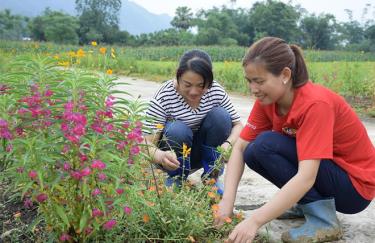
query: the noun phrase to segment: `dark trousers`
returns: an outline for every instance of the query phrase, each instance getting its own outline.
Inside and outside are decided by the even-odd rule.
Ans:
[[[185,124],[178,120],[166,122],[161,141],[159,143],[158,148],[165,150],[173,150],[178,157],[182,156],[182,147],[184,143],[191,149],[190,160],[191,169],[197,169],[202,168],[201,160],[202,156],[201,151],[203,150],[201,145],[216,147],[222,144],[230,135],[232,127],[232,123],[230,115],[223,107],[216,107],[209,111],[203,121],[198,131],[194,132]]]
[[[295,139],[276,132],[267,131],[262,133],[251,143],[247,147],[244,152],[244,162],[253,170],[275,185],[280,188],[286,184],[297,172],[298,168],[298,160],[297,156],[296,143]],[[323,159],[321,161],[315,183],[311,189],[306,193],[299,203],[304,204],[324,199],[335,198],[336,208],[338,212],[349,214],[357,213],[363,210],[369,205],[371,201],[364,199],[356,190],[353,186],[346,171],[342,170],[333,160]]]

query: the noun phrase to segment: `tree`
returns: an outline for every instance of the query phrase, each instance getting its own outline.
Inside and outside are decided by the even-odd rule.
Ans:
[[[249,22],[251,23],[254,28],[254,33],[250,34],[253,36],[261,36],[265,35],[278,37],[283,39],[288,42],[293,41],[297,38],[299,31],[298,32],[297,22],[300,18],[300,14],[294,6],[286,4],[282,2],[273,0],[268,0],[264,2],[256,2],[250,10]]]
[[[58,11],[51,11],[50,9],[46,9],[41,16],[36,17],[31,21],[30,26],[33,38],[40,41],[51,41],[56,43],[69,44],[78,44],[78,36],[77,31],[79,27],[78,20],[77,18]]]
[[[17,15],[12,15],[10,10],[3,10],[5,11],[0,11],[0,39],[13,40],[20,40],[26,33],[26,21],[27,21],[24,17]]]
[[[106,42],[111,43],[111,39],[110,36],[113,31],[119,31],[118,25],[119,21],[119,12],[121,8],[121,0],[76,0],[76,8],[79,18],[80,27],[79,31],[81,43],[87,43],[93,40]]]
[[[178,7],[175,12],[175,15],[171,22],[171,25],[177,29],[186,31],[188,28],[192,27],[193,18],[193,14],[191,11],[191,9],[185,6],[181,6],[183,7]]]
[[[333,49],[335,46],[336,41],[335,41],[334,37],[336,22],[335,17],[330,14],[322,14],[318,16],[311,14],[303,17],[300,24],[300,28],[302,33],[302,37],[300,41],[304,48],[321,49]]]
[[[239,27],[235,24],[234,19],[235,12],[229,12],[224,6],[222,9],[214,8],[206,11],[202,10],[203,11],[198,12],[196,21],[198,28],[198,34],[196,40],[196,44],[205,45],[213,45],[217,44],[224,45],[235,45],[239,43],[243,44],[247,42],[247,36],[239,32]]]

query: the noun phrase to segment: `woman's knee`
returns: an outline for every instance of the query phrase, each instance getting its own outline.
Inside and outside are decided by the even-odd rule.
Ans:
[[[207,114],[203,122],[201,127],[206,130],[208,130],[208,132],[216,134],[216,135],[225,134],[225,136],[224,140],[228,137],[231,131],[232,127],[232,122],[231,117],[228,111],[222,107],[215,107]]]
[[[178,121],[168,122],[165,127],[164,136],[169,142],[173,142],[175,144],[181,145],[184,143],[189,146],[193,145],[192,144],[193,138],[193,133],[191,129],[184,123],[180,121],[176,120]]]

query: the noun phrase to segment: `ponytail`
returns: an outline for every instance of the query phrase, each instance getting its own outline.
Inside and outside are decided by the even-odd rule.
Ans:
[[[290,47],[293,52],[295,57],[295,61],[294,66],[292,70],[292,75],[293,87],[298,87],[304,85],[309,79],[308,71],[306,65],[305,61],[302,55],[302,51],[301,50],[297,45],[291,44]]]

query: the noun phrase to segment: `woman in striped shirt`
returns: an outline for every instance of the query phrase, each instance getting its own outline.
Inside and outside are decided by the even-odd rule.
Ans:
[[[235,142],[243,126],[240,121],[240,117],[234,108],[227,94],[221,85],[213,80],[212,64],[210,56],[202,50],[192,50],[185,53],[182,57],[176,72],[176,79],[165,82],[158,90],[150,102],[149,108],[146,112],[148,119],[145,125],[149,128],[145,137],[147,144],[152,145],[150,150],[153,162],[160,165],[169,175],[166,185],[176,184],[180,185],[182,179],[186,179],[190,172],[196,169],[205,168],[201,178],[217,178],[217,171],[214,165],[220,154],[217,149],[218,145],[226,152]],[[218,184],[220,194],[223,188]]]

